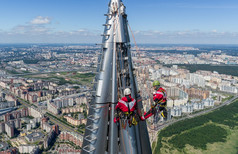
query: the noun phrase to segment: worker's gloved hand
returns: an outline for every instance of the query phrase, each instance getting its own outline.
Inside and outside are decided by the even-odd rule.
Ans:
[[[144,116],[141,116],[140,119],[142,121],[146,120]]]
[[[144,116],[145,116],[147,112],[144,112]]]
[[[116,123],[117,127],[119,127],[119,122]]]
[[[119,117],[115,117],[114,119],[114,123],[117,123],[119,121]]]

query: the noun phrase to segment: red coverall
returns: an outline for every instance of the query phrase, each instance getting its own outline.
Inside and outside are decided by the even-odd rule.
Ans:
[[[159,103],[158,105],[160,106],[158,108],[159,112],[165,109],[166,104],[167,100],[167,94],[166,90],[161,87],[156,91],[157,92],[153,94],[153,99],[156,104]],[[146,119],[153,115],[155,112],[155,108],[150,109],[146,114],[145,112],[144,118]]]
[[[123,112],[129,112],[128,108],[130,108],[130,112],[134,112],[136,109],[136,100],[131,97],[131,95],[124,97],[118,102],[118,103],[115,108],[116,110],[119,109]],[[116,117],[115,116],[114,121],[115,123],[120,119]]]

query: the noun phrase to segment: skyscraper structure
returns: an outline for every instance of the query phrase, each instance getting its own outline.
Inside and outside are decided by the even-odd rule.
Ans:
[[[82,149],[82,154],[91,153],[100,154],[107,153],[114,154],[118,153],[125,154],[148,154],[152,153],[147,129],[146,122],[140,121],[137,125],[130,127],[127,124],[126,129],[119,125],[118,127],[113,121],[115,112],[114,110],[119,98],[123,97],[123,92],[125,88],[130,88],[132,92],[131,96],[137,100],[137,112],[140,112],[142,107],[142,103],[134,73],[130,49],[130,42],[128,28],[127,15],[125,11],[125,7],[121,0],[111,0],[109,3],[108,13],[104,15],[107,17],[102,42],[102,50],[101,55],[98,60],[97,74],[95,78],[93,97],[90,104],[89,113],[86,126]]]

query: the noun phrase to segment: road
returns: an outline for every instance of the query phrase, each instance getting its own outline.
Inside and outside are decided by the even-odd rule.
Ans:
[[[186,120],[184,119],[189,119],[205,114],[217,109],[223,107],[223,106],[231,104],[232,102],[238,98],[238,95],[237,95],[232,98],[233,99],[228,100],[225,102],[217,106],[204,111],[201,111],[201,112],[190,115],[176,120],[172,120],[160,125],[157,122],[156,130],[153,130],[148,127],[149,128],[150,136],[151,139],[149,140],[153,141],[151,143],[157,139],[157,132],[162,129],[170,125],[179,121]]]
[[[73,132],[79,135],[83,136],[84,135],[78,132],[73,128],[68,126],[60,121],[49,114],[47,114],[50,118],[51,121],[59,126],[62,130],[66,130],[70,132]]]
[[[19,101],[23,106],[27,107],[31,107],[31,104],[29,104],[26,102],[22,100],[17,97]]]
[[[15,74],[11,74],[11,75],[16,76],[20,76],[33,75],[37,75],[47,74],[51,73],[49,74],[55,73],[70,72],[77,72],[79,70],[85,70],[95,72],[95,69],[94,68],[80,67],[78,69],[72,70],[66,70],[58,71],[44,72],[29,73]]]

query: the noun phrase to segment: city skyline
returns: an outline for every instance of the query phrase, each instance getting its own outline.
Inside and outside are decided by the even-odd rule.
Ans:
[[[238,26],[238,22],[235,18],[238,11],[238,2],[231,0],[225,2],[221,0],[197,0],[191,1],[185,0],[177,1],[173,0],[169,1],[157,0],[151,0],[148,4],[148,1],[125,0],[124,2],[127,8],[128,20],[136,39],[137,43],[165,44],[163,43],[174,44],[238,44],[238,32],[236,28]],[[14,0],[1,2],[0,9],[0,44],[9,43],[100,43],[101,39],[100,35],[103,31],[102,23],[103,25],[105,18],[104,16],[109,0],[101,1],[92,0],[90,1],[77,1],[73,0],[69,2],[64,0],[38,1],[30,1],[24,0],[20,1]],[[130,43],[134,43],[132,39]]]

